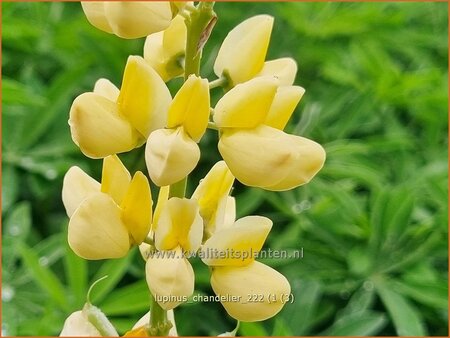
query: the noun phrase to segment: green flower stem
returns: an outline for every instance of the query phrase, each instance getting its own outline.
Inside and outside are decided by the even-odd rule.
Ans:
[[[207,127],[208,129],[217,130],[218,132],[219,128],[214,122],[208,122],[208,127]]]
[[[202,49],[208,38],[216,20],[216,15],[213,10],[214,2],[208,2],[200,2],[196,11],[191,12],[190,18],[186,19],[187,33],[185,68],[185,81],[192,74],[199,75],[200,71],[200,64]]]
[[[185,60],[185,81],[191,74],[200,75],[200,63],[202,51],[204,45],[208,39],[217,17],[213,10],[214,2],[200,2],[197,7],[189,7],[187,11],[183,14],[187,28],[187,38]],[[169,331],[172,326],[171,322],[167,318],[167,313],[156,301],[152,294],[150,294],[151,299],[149,328],[148,333],[152,336],[167,336]],[[183,198],[185,194],[188,176],[171,185],[169,189],[169,197],[176,197]]]
[[[209,82],[209,88],[210,90],[218,87],[226,87],[228,82],[228,81],[226,77],[222,77],[215,80]]]

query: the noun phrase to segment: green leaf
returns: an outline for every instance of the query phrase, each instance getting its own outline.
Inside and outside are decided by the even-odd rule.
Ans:
[[[102,264],[100,268],[92,279],[94,281],[95,281],[107,275],[109,277],[97,285],[96,285],[91,294],[91,300],[93,304],[100,303],[114,288],[126,273],[128,269],[130,262],[133,258],[137,249],[134,249],[129,252],[127,256],[119,259],[114,259],[108,260]]]
[[[267,332],[261,323],[257,322],[242,322],[241,321],[240,326],[238,331],[240,335],[245,336],[268,336]]]
[[[77,256],[72,250],[66,241],[65,250],[64,263],[67,281],[71,291],[74,297],[74,301],[73,308],[81,308],[84,303],[85,303],[88,286],[88,275],[87,277],[88,272],[87,261]]]
[[[423,336],[427,335],[423,319],[419,311],[404,297],[400,294],[392,290],[391,285],[384,282],[377,282],[375,285],[377,292],[389,313],[395,327],[396,331],[399,336]]]
[[[29,202],[21,202],[15,206],[5,223],[4,231],[4,235],[6,239],[10,239],[17,243],[25,241],[30,231],[31,225],[31,206]]]
[[[279,317],[278,316],[275,320],[275,324],[272,332],[272,336],[292,336],[292,331],[283,319]]]
[[[39,258],[33,250],[23,243],[19,243],[18,248],[20,254],[22,258],[24,265],[32,275],[35,282],[51,297],[54,302],[60,306],[63,310],[68,311],[69,307],[67,300],[66,294],[63,286],[59,280],[53,272],[49,269],[41,265],[39,261]]]
[[[430,282],[424,283],[418,283],[399,281],[393,282],[393,289],[397,292],[408,296],[412,298],[419,303],[444,310],[448,309],[448,281],[443,281],[431,283]]]
[[[9,208],[14,204],[18,197],[19,193],[19,175],[15,167],[11,165],[4,164],[2,170],[2,213],[8,212]]]
[[[375,335],[385,326],[387,322],[385,314],[380,313],[365,311],[367,312],[359,313],[343,317],[335,322],[332,326],[320,334],[320,336],[370,336]]]
[[[102,302],[100,306],[103,312],[109,316],[112,315],[126,315],[138,313],[142,313],[149,310],[150,304],[150,293],[146,281],[140,281],[115,290],[109,294],[107,298]]]

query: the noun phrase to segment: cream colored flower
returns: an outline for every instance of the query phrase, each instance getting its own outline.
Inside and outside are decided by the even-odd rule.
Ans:
[[[154,68],[165,82],[167,82],[171,79],[183,75],[184,71],[184,67],[183,67],[187,34],[187,30],[186,25],[182,16],[176,16],[172,21],[169,27],[162,32],[155,33],[148,36],[145,42],[143,55],[145,60]]]
[[[153,33],[161,31],[165,29],[169,26],[174,15],[174,12],[170,2],[156,1],[147,2],[143,1],[121,1],[113,2],[107,1],[99,2],[83,1],[81,5],[89,22],[95,27],[108,33],[114,34],[122,38],[131,39],[144,37]]]
[[[102,78],[95,85],[94,92],[84,93],[78,96],[74,101],[71,108],[69,123],[73,140],[85,155],[92,158],[101,158],[118,153],[129,151],[143,144],[150,133],[155,130],[164,127],[167,121],[167,113],[171,100],[170,92],[160,77],[141,57],[129,56],[127,63],[120,92],[112,83]]]
[[[210,101],[208,84],[207,80],[191,75],[178,92],[169,108],[167,124],[167,129],[160,129],[151,133],[147,141],[145,156],[150,177],[155,184],[159,186],[167,186],[181,180],[185,177],[194,169],[198,162],[200,157],[200,150],[197,144],[206,130],[208,124]]]
[[[102,335],[95,327],[90,321],[89,323],[87,316],[81,311],[74,312],[65,320],[63,328],[59,336],[62,337],[87,336],[85,337],[98,337]]]
[[[221,137],[218,145],[219,151],[234,176],[244,184],[275,191],[288,190],[309,182],[322,167],[325,160],[325,151],[318,143],[299,136],[290,135],[282,131],[304,92],[301,87],[289,86],[278,87],[278,80],[273,77],[263,77],[255,78],[245,83],[238,85],[223,96],[216,105],[214,116],[214,121],[221,131]]]
[[[149,232],[152,219],[152,204],[150,187],[147,178],[140,172],[136,172],[133,178],[115,154],[104,159],[101,185],[78,167],[71,167],[64,178],[62,197],[67,213],[70,218],[68,230],[68,242],[73,251],[80,257],[93,260],[111,258],[117,258],[125,256],[133,244],[140,244],[145,238]]]
[[[155,223],[153,227],[155,242],[155,248],[160,251],[150,252],[146,262],[146,279],[151,292],[160,306],[166,310],[171,310],[187,299],[194,292],[194,272],[184,253],[197,251],[200,246],[203,234],[203,222],[199,212],[199,208],[196,200],[183,199],[174,197],[167,200],[163,206],[158,219]]]
[[[202,246],[202,261],[212,268],[211,285],[215,293],[226,298],[234,297],[232,301],[221,301],[224,307],[230,316],[238,320],[250,322],[264,320],[277,314],[286,302],[290,294],[290,285],[285,277],[273,269],[261,263],[255,261],[255,256],[259,253],[272,226],[272,222],[267,218],[259,216],[250,216],[239,219],[232,226],[215,232]],[[255,294],[258,299],[253,301]]]

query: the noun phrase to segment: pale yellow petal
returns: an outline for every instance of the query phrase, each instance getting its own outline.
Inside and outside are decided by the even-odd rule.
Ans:
[[[272,221],[266,217],[258,216],[247,216],[236,221],[233,226],[215,232],[204,244],[202,248],[203,254],[202,261],[209,266],[242,266],[250,264],[261,249],[272,227]]]
[[[200,246],[203,234],[203,221],[200,215],[197,201],[192,199],[180,198],[173,197],[168,200],[162,211],[155,230],[155,245],[158,250],[171,250],[180,245],[185,251],[196,251]]]
[[[138,56],[129,56],[125,69],[120,94],[118,99],[119,111],[146,139],[152,131],[162,128],[166,125],[168,108],[172,100],[169,90],[162,79],[152,67],[142,58]]]
[[[214,71],[217,76],[225,75],[229,78],[231,87],[239,83],[247,81],[260,72],[263,67],[270,39],[273,23],[273,17],[266,15],[258,15],[244,21],[230,31],[220,47],[214,66]]]
[[[120,206],[122,210],[122,219],[132,237],[135,244],[140,244],[147,236],[150,230],[152,219],[152,203],[151,192],[148,180],[142,172],[138,171],[135,174],[132,180]]]
[[[223,229],[227,228],[231,226],[235,223],[236,219],[236,202],[234,197],[230,196],[224,196],[219,202],[217,210],[214,216],[214,229],[208,228],[211,236],[215,231],[219,231]]]
[[[185,50],[187,37],[187,28],[185,22],[185,20],[182,16],[178,15],[172,21],[169,27],[164,31],[163,42],[163,47],[165,59],[169,60],[173,58],[179,57],[185,54]]]
[[[71,217],[74,212],[79,206],[83,200],[91,195],[100,191],[100,183],[95,180],[85,173],[83,170],[76,166],[72,166],[67,172],[64,177],[63,183],[62,194],[62,200],[68,216]]]
[[[93,92],[102,96],[113,102],[116,102],[118,98],[119,94],[119,90],[112,82],[107,79],[102,78],[98,80],[97,80],[94,87],[94,91]]]
[[[104,8],[106,17],[113,33],[118,36],[124,38],[131,39],[144,37],[156,32],[166,29],[169,25],[172,19],[172,10],[169,2],[160,1],[152,1],[148,2],[142,1],[118,1],[116,2],[105,2]]]
[[[190,138],[186,134],[181,127],[177,129],[161,129],[153,132],[148,139],[145,152],[146,163],[151,180],[158,186],[165,186],[170,185],[179,181],[188,175],[196,166],[200,158],[200,151],[198,145]]]
[[[130,247],[129,236],[128,232],[120,217],[120,209],[115,203],[110,196],[100,192],[90,196],[84,200],[71,217],[68,228],[68,242],[73,251],[79,256],[86,259],[94,260],[123,257],[127,254]]]
[[[153,223],[152,227],[153,231],[155,231],[162,211],[169,198],[170,186],[162,186],[159,191],[157,203],[154,212]]]
[[[59,336],[62,337],[76,337],[74,336],[98,337],[102,335],[95,327],[92,323],[90,323],[86,315],[81,311],[74,312],[65,320],[63,328]]]
[[[261,321],[275,316],[289,300],[291,289],[288,280],[280,273],[268,266],[256,261],[247,266],[241,267],[217,267],[213,269],[211,279],[211,285],[214,291],[217,295],[226,297],[234,296],[239,300],[235,301],[222,302],[222,304],[230,316],[240,321],[247,322]]]
[[[100,95],[92,93],[84,93],[77,97],[71,106],[69,123],[73,140],[80,148],[85,155],[91,158],[102,158],[114,154],[129,151],[135,148],[139,141],[140,136],[128,121],[118,114],[117,105],[113,102]]]
[[[234,176],[242,183],[246,185],[258,187],[264,187],[278,183],[285,177],[291,169],[296,157],[296,150],[291,143],[291,139],[282,131],[263,125],[255,129],[236,130],[224,132],[219,141],[218,147],[221,154]]]
[[[194,290],[194,272],[190,264],[187,259],[183,257],[179,247],[175,251],[162,252],[156,253],[153,257],[149,257],[146,263],[146,278],[150,291],[153,295],[160,306],[165,310],[170,310],[182,303],[190,297]]]
[[[82,1],[81,4],[84,12],[89,22],[95,27],[99,29],[108,33],[113,33],[112,29],[105,14],[105,7],[104,9],[105,1]]]
[[[210,111],[210,101],[208,81],[194,75],[191,75],[176,94],[169,109],[167,128],[174,128],[183,126],[185,131],[194,141],[198,142],[206,130],[208,123]]]
[[[219,128],[254,128],[264,122],[271,106],[277,90],[277,80],[272,77],[259,77],[238,85],[223,96],[218,102],[214,110],[214,121]]]
[[[287,86],[278,88],[277,92],[274,99],[271,107],[264,123],[264,124],[277,129],[283,130],[288,122],[297,105],[306,91],[303,88],[298,86]]]
[[[168,310],[167,313],[167,319],[171,322],[172,326],[168,332],[168,336],[173,337],[179,336],[178,335],[175,321],[174,312],[173,310]],[[133,329],[136,329],[142,326],[148,325],[150,320],[150,312],[147,312],[146,314],[139,319],[133,327]]]
[[[307,183],[318,173],[323,166],[326,158],[326,154],[325,151],[321,145],[311,140],[299,136],[289,135],[292,146],[296,151],[295,160],[287,174],[281,181],[273,185],[264,187],[265,190],[279,191],[288,190]]]
[[[167,61],[164,54],[163,47],[163,32],[159,32],[150,35],[146,38],[144,46],[144,50],[143,55],[145,60],[158,74],[162,78],[164,82],[168,82],[172,78],[167,69]]]
[[[263,67],[261,71],[255,76],[273,76],[279,80],[279,86],[289,86],[294,83],[297,72],[297,64],[295,60],[291,58],[281,58],[265,62]]]
[[[119,205],[122,201],[128,189],[131,179],[131,175],[127,169],[120,160],[117,155],[107,156],[103,161],[102,176],[101,187],[101,191],[111,196],[115,202]]]

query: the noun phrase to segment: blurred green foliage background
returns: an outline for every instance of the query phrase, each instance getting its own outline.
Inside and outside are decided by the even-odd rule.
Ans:
[[[323,144],[328,156],[324,169],[309,185],[288,192],[276,193],[237,185],[234,192],[237,198],[239,215],[258,214],[269,216],[275,222],[266,246],[278,249],[304,249],[304,259],[264,261],[286,275],[291,283],[296,302],[287,305],[278,316],[264,322],[241,324],[240,335],[448,335],[448,154],[448,68],[447,3],[217,3],[218,22],[204,52],[203,75],[211,80],[215,78],[211,69],[218,47],[228,31],[242,20],[255,14],[268,13],[276,18],[268,59],[286,56],[294,57],[300,65],[296,83],[306,88],[306,94],[287,128],[288,132],[309,137]],[[67,122],[70,105],[76,95],[91,90],[97,78],[106,77],[119,86],[126,59],[131,54],[142,55],[143,40],[123,40],[97,30],[88,23],[78,3],[2,3],[2,245],[2,335],[58,335],[67,315],[83,305],[88,285],[106,273],[110,277],[95,288],[92,299],[111,319],[122,334],[148,310],[149,302],[142,261],[136,249],[125,259],[102,262],[87,262],[75,256],[66,244],[67,218],[60,198],[63,175],[72,164],[80,166],[98,179],[102,161],[86,159],[71,141]],[[183,335],[215,335],[232,329],[234,324],[219,303],[181,305],[176,311],[179,333]],[[199,166],[189,183],[190,192],[219,157],[216,146],[217,134],[210,130],[201,142],[202,156]],[[196,272],[196,292],[211,294],[208,270],[201,262],[193,261]],[[144,169],[143,148],[120,156],[131,170]]]

